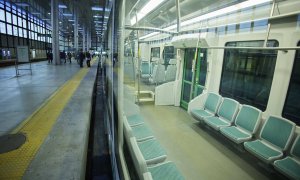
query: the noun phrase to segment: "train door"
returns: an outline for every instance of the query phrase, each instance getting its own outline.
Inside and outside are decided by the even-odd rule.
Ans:
[[[206,76],[207,72],[207,49],[198,49],[197,52],[195,48],[187,48],[186,50],[185,48],[184,59],[184,66],[182,84],[182,89],[180,105],[185,109],[187,109],[189,101],[192,99],[198,95],[201,94],[205,87]],[[195,70],[193,70],[193,60],[196,59]]]

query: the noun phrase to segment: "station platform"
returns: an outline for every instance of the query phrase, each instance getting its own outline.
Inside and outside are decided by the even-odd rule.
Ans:
[[[93,92],[97,71],[98,60],[93,58],[90,69],[86,67],[80,68],[76,61],[69,63],[58,65],[49,64],[45,61],[32,64],[32,75],[27,71],[20,71],[20,76],[16,77],[15,66],[0,68],[0,137],[11,134],[23,134],[26,138],[25,143],[18,148],[11,151],[0,154],[0,179],[84,179],[86,166],[86,158],[88,143]]]

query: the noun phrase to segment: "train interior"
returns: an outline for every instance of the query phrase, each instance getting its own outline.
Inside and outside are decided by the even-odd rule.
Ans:
[[[123,126],[123,147],[120,151],[120,159],[124,158],[122,165],[126,170],[122,172],[133,179],[147,179],[149,175],[154,179],[160,179],[155,168],[161,168],[166,177],[171,174],[170,179],[275,179],[296,178],[278,169],[274,160],[266,160],[250,150],[246,142],[267,141],[263,136],[266,124],[274,117],[288,122],[292,127],[291,133],[287,140],[289,144],[281,150],[285,153],[279,160],[289,155],[298,136],[300,119],[298,98],[299,94],[299,72],[297,68],[299,64],[299,44],[300,30],[299,1],[291,0],[284,0],[238,1],[234,0],[222,1],[174,0],[176,1],[151,0],[153,1],[128,1],[118,7],[120,36],[118,40],[110,39],[112,43],[116,42],[119,49],[118,61],[114,67],[118,74],[118,101],[117,105],[119,122],[118,127]],[[253,130],[249,139],[237,142],[231,139],[223,132],[227,127],[238,126],[238,120],[246,109],[250,107],[259,113]],[[213,122],[195,109],[209,109],[209,99],[217,95],[221,99],[215,110],[210,112],[219,119]],[[224,124],[223,112],[230,113],[229,103],[236,103],[237,111],[229,116],[233,118]],[[153,160],[148,160],[147,154],[156,151],[160,151]],[[280,133],[280,130],[273,126],[272,133]],[[147,143],[155,146],[144,149]],[[246,121],[250,122],[251,115],[247,115]],[[137,123],[142,118],[142,123]],[[241,128],[243,132],[248,130]],[[273,143],[267,142],[268,146]]]

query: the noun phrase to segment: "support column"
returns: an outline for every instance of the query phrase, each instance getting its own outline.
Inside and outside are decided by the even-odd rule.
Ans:
[[[58,0],[51,0],[51,15],[52,33],[52,48],[53,58],[55,65],[61,64],[59,54],[59,23]]]
[[[86,52],[86,28],[87,27],[83,26],[83,34],[82,32],[83,40],[83,51]]]
[[[176,5],[177,17],[177,32],[180,32],[181,20],[180,5],[180,4],[179,0],[174,0],[176,1]]]
[[[77,53],[79,51],[78,46],[78,16],[77,12],[78,13],[76,5],[75,4],[74,11],[74,44],[75,52]]]

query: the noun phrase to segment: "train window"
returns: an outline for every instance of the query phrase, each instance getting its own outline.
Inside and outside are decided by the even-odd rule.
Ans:
[[[175,51],[174,46],[166,46],[165,48],[164,46],[163,55],[164,63],[167,64],[169,63],[169,60],[175,58]]]
[[[292,74],[290,80],[289,87],[285,103],[283,110],[282,116],[289,119],[293,121],[298,125],[300,125],[300,105],[299,100],[300,96],[299,91],[300,93],[300,50],[297,50],[296,53],[294,61],[293,69]],[[300,42],[299,41],[298,46],[300,46]]]
[[[153,47],[155,48],[151,48],[151,58],[154,57],[160,58],[160,47]]]
[[[264,111],[266,108],[269,96],[276,62],[277,52],[278,51],[270,50],[238,49],[226,49],[224,52],[224,56],[221,80],[220,87],[219,91],[222,96],[232,98],[238,101],[243,104],[248,104],[256,107]],[[242,42],[230,42],[226,43],[226,46],[247,47],[262,47],[264,42],[265,41],[246,41]],[[267,44],[268,47],[278,47],[278,42],[274,40],[270,40]]]

